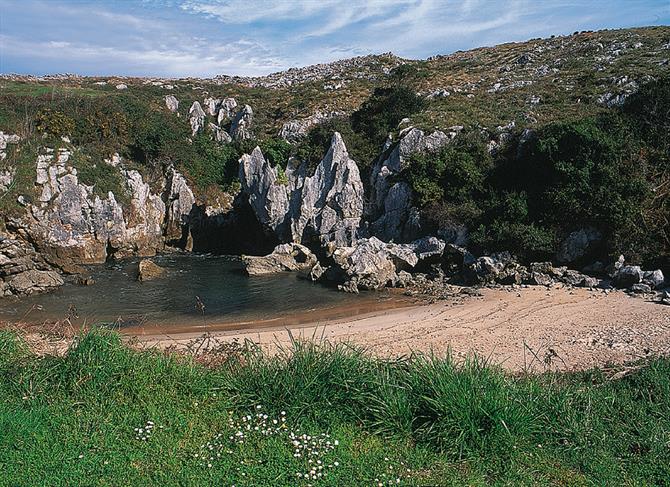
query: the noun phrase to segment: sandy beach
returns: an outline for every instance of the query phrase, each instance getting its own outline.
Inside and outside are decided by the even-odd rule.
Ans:
[[[208,333],[210,343],[250,340],[270,352],[289,343],[291,336],[304,339],[321,338],[336,342],[347,342],[362,346],[379,356],[400,356],[418,352],[442,355],[450,352],[460,359],[474,353],[513,371],[575,370],[628,362],[651,356],[670,354],[670,307],[616,291],[607,293],[580,289],[531,287],[519,289],[483,289],[480,296],[469,296],[428,304],[372,312],[353,317],[322,321],[296,326],[280,323],[258,330],[228,330]],[[125,330],[146,346],[182,348],[191,345],[203,335],[203,330],[173,333],[154,333],[149,330]]]

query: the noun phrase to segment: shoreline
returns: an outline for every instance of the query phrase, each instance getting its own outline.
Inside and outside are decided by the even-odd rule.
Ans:
[[[300,325],[248,330],[229,330],[204,334],[196,331],[177,333],[127,335],[129,340],[139,342],[142,346],[186,352],[195,348],[204,353],[221,345],[249,341],[271,354],[290,346],[292,340],[326,340],[337,343],[343,342],[362,347],[377,356],[385,358],[408,356],[414,353],[444,355],[451,354],[458,362],[474,355],[514,372],[572,371],[632,362],[647,358],[670,355],[670,307],[618,292],[605,292],[557,286],[548,288],[538,286],[520,289],[507,288],[481,289],[481,296],[460,295],[452,299],[378,311],[331,320],[322,320]]]

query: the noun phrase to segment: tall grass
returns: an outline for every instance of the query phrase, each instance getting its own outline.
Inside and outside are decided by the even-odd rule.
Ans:
[[[413,467],[400,479],[405,485],[528,484],[663,485],[670,479],[670,359],[659,359],[645,364],[633,373],[615,381],[597,371],[536,376],[511,376],[475,356],[459,364],[449,357],[415,356],[390,360],[378,359],[353,346],[323,342],[298,342],[270,357],[252,348],[210,370],[188,358],[128,349],[115,333],[95,331],[81,336],[66,356],[41,358],[31,355],[19,338],[7,332],[0,335],[0,485],[106,485],[205,485],[236,479],[237,485],[304,485],[293,477],[299,459],[281,457],[291,451],[277,438],[262,438],[239,452],[242,464],[253,458],[265,467],[244,467],[249,476],[240,477],[239,465],[224,462],[219,468],[205,468],[192,461],[192,454],[235,416],[261,406],[270,419],[284,414],[298,430],[338,433],[342,444],[339,456],[347,467],[316,483],[323,485],[371,485],[395,467],[382,460],[396,461],[395,468]],[[166,427],[150,445],[134,442],[131,430],[149,419]]]

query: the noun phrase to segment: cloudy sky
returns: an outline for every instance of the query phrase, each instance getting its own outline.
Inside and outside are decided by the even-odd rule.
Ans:
[[[212,76],[219,74],[260,75],[294,66],[300,66],[365,54],[391,51],[403,57],[421,58],[479,46],[573,32],[579,30],[670,24],[670,0],[299,0],[0,0],[0,72],[34,74],[71,72],[85,75]]]

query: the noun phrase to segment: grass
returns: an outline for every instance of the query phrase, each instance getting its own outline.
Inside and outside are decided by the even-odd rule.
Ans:
[[[613,380],[598,372],[513,377],[475,358],[457,366],[450,358],[418,357],[395,360],[374,359],[358,348],[324,343],[294,343],[292,348],[270,357],[250,347],[231,350],[208,368],[187,357],[131,349],[123,345],[119,335],[101,330],[82,334],[64,357],[40,357],[33,355],[16,335],[3,331],[0,340],[0,485],[220,485],[279,486],[310,485],[555,485],[663,485],[670,477],[670,359],[659,359],[645,364],[621,379]]]

